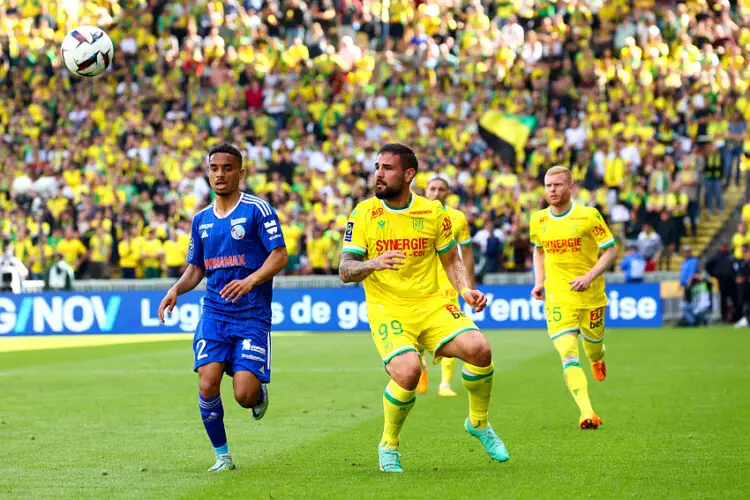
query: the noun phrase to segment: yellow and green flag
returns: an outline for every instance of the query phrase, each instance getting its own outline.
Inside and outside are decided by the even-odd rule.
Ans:
[[[483,114],[479,121],[479,132],[482,139],[510,165],[514,166],[524,158],[524,150],[529,137],[536,126],[538,120],[532,116],[515,115],[497,110],[489,110]]]

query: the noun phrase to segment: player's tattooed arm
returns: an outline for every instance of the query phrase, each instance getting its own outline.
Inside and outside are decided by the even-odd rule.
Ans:
[[[467,271],[459,256],[458,249],[455,247],[440,256],[441,262],[451,283],[459,293],[466,288],[471,288]]]
[[[458,250],[455,246],[448,251],[440,255],[441,262],[451,283],[468,304],[472,306],[475,312],[479,312],[485,308],[487,303],[487,299],[482,292],[471,288],[467,271],[459,256]]]
[[[347,252],[343,252],[341,258],[339,269],[339,275],[343,283],[357,282],[361,282],[375,270],[374,264],[374,260],[363,260],[365,259],[364,255],[360,255]]]
[[[339,274],[341,279],[344,283],[357,282],[361,282],[371,274],[376,271],[387,270],[398,270],[403,263],[406,256],[400,252],[394,251],[387,251],[375,259],[365,260],[365,256],[347,252],[342,252],[341,261],[339,265]]]

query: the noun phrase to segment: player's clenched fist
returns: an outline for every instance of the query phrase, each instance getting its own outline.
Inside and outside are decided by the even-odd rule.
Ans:
[[[407,255],[397,251],[387,251],[375,259],[375,271],[386,270],[397,270],[403,265]]]
[[[486,307],[487,303],[487,297],[483,293],[478,290],[470,290],[466,289],[462,294],[462,296],[466,302],[471,306],[476,313],[480,312]]]
[[[158,309],[158,317],[163,324],[165,321],[165,310],[167,314],[171,314],[173,309],[177,303],[177,293],[171,288],[167,293],[163,300],[162,300]]]
[[[533,299],[542,300],[544,297],[544,286],[542,285],[535,285],[533,289],[532,288],[531,296]]]

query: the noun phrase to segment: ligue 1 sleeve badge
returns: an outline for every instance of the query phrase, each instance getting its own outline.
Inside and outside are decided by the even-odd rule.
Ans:
[[[234,226],[233,226],[231,230],[231,235],[233,239],[237,240],[241,240],[245,235],[245,230],[243,226],[239,224]]]

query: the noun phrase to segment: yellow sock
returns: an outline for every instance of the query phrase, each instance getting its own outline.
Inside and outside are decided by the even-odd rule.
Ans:
[[[595,362],[600,360],[604,357],[606,349],[604,344],[603,339],[588,339],[584,337],[583,340],[583,344],[584,350],[587,356],[590,361]]]
[[[587,380],[584,372],[580,365],[579,357],[578,340],[576,336],[572,335],[563,335],[553,341],[555,346],[559,353],[562,360],[564,377],[569,390],[579,408],[582,415],[590,415],[594,413],[589,397],[588,391]]]
[[[455,358],[443,358],[441,367],[442,367],[441,385],[445,385],[450,386],[453,374],[453,371],[455,363]]]
[[[487,367],[479,367],[466,363],[462,372],[462,379],[464,387],[466,388],[469,396],[469,416],[471,424],[476,428],[483,428],[488,426],[488,410],[490,401],[494,369],[494,362],[492,362]]]
[[[391,380],[386,387],[383,398],[384,412],[385,417],[384,422],[384,429],[381,441],[381,447],[391,449],[397,449],[399,446],[401,429],[409,412],[414,406],[416,400],[415,391],[408,391],[399,386],[395,381]]]

